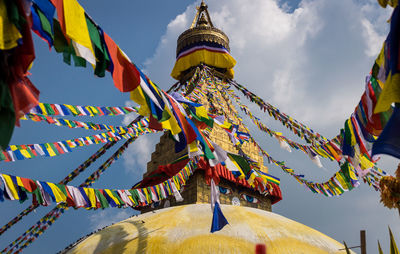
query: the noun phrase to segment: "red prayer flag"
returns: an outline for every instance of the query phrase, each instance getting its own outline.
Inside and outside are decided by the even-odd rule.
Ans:
[[[136,68],[123,54],[116,43],[104,32],[104,38],[113,64],[113,68],[112,75],[114,82],[115,86],[122,92],[128,92],[132,91],[137,88],[140,84],[140,73]]]
[[[169,96],[168,94],[164,92],[165,95],[168,99],[169,100],[172,107],[175,112],[176,116],[178,117],[181,124],[181,126],[180,126],[184,133],[186,138],[187,144],[189,144],[196,140],[197,136],[196,132],[188,122],[186,118],[178,107],[175,103]]]
[[[22,184],[23,182],[23,187],[29,192],[31,193],[36,190],[37,186],[33,180],[26,178],[20,177]]]
[[[39,100],[38,102],[40,92],[31,82],[26,76],[22,76],[21,79],[16,82],[9,85],[10,92],[12,97],[16,118],[16,125],[19,126],[19,119],[23,114],[28,113],[30,109],[39,104]]]

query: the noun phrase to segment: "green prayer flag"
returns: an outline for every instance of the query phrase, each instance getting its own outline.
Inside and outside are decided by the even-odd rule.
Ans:
[[[107,52],[105,49],[105,45],[102,40],[101,38],[97,27],[91,19],[86,16],[86,21],[89,33],[90,38],[94,46],[94,51],[96,59],[95,75],[99,76],[100,77],[104,77],[105,75],[105,70],[107,69],[108,63],[109,61]]]
[[[43,204],[44,202],[43,198],[40,191],[40,188],[36,188],[32,193],[32,195],[35,195],[36,199],[39,204]]]
[[[241,156],[229,153],[230,157],[234,159],[237,162],[244,174],[245,175],[247,176],[251,170],[250,164],[248,163],[246,159]]]
[[[351,183],[350,173],[349,170],[350,170],[349,163],[346,161],[341,167],[341,168],[339,172],[344,179],[346,183],[349,190],[352,190],[354,188]]]
[[[134,202],[133,202],[136,207],[139,203],[139,197],[137,193],[138,192],[133,189],[129,189],[131,190],[127,190],[132,194],[132,198]]]
[[[53,39],[54,39],[53,33],[50,22],[49,21],[39,8],[36,8],[36,10],[38,14],[42,27],[43,30]]]
[[[109,204],[107,200],[103,194],[97,189],[94,189],[96,197],[97,197],[100,202],[101,206],[101,208],[108,208],[109,206]]]
[[[43,103],[44,106],[46,110],[49,115],[54,115],[55,113],[53,109],[50,105],[51,104],[45,103]]]
[[[124,205],[125,203],[120,197],[117,192],[117,191],[114,190],[110,190],[113,194],[115,198],[117,198],[121,205]]]
[[[72,45],[73,44],[68,43],[68,41],[65,37],[63,33],[60,25],[58,21],[59,20],[53,19],[54,25],[54,47],[57,53],[63,53],[63,59],[66,64],[71,65],[71,55],[73,58],[76,66],[86,67],[86,60],[76,55],[75,51]]]
[[[13,102],[10,91],[7,84],[4,81],[0,80],[0,134],[1,132],[0,139],[0,147],[3,149],[7,148],[11,139],[13,132],[15,124],[15,114]]]

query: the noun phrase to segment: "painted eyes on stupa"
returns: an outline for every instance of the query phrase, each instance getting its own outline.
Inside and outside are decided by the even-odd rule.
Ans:
[[[223,187],[221,186],[217,186],[219,187],[219,191],[222,195],[223,194],[227,195],[232,193],[232,191],[228,188]]]
[[[255,203],[253,204],[259,203],[259,200],[255,197],[249,195],[243,194],[241,196],[242,199],[250,203]]]

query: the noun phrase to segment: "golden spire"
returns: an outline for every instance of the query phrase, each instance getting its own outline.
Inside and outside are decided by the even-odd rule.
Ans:
[[[185,31],[178,37],[177,46],[177,56],[182,49],[186,47],[197,43],[206,42],[212,42],[221,45],[229,51],[230,51],[229,44],[229,40],[225,33],[219,29],[215,28],[211,20],[208,10],[208,6],[202,0],[200,6],[196,7],[197,12],[189,29]]]
[[[208,11],[208,6],[202,1],[200,6],[195,8],[197,9],[197,12],[195,17],[193,20],[192,24],[190,28],[193,28],[199,26],[205,26],[214,27],[209,14]]]

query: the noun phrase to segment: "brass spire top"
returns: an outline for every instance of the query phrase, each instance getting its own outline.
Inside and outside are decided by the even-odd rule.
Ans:
[[[216,43],[222,46],[230,52],[229,44],[229,40],[227,36],[224,32],[219,29],[215,28],[211,20],[208,10],[208,6],[202,0],[200,6],[196,7],[197,12],[189,29],[185,31],[178,37],[177,46],[177,55],[185,48],[192,45],[203,42],[207,42]]]
[[[190,28],[193,28],[199,26],[204,26],[214,27],[209,14],[208,10],[208,6],[202,1],[200,6],[196,7],[197,11],[195,18],[193,20],[192,24]],[[207,20],[206,18],[207,16]]]

